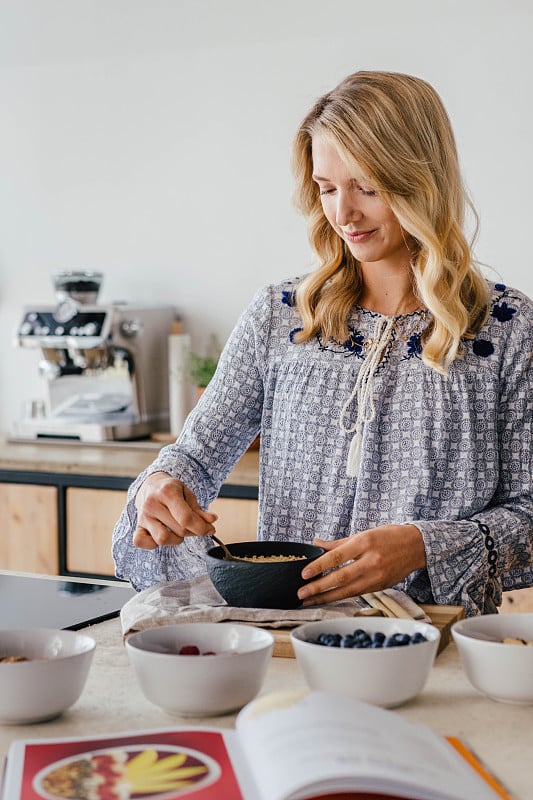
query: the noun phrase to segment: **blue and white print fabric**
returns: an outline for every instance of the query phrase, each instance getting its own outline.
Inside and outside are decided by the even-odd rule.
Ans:
[[[492,303],[487,322],[444,376],[422,363],[420,337],[431,316],[423,311],[398,316],[394,334],[374,377],[375,420],[365,426],[360,470],[356,478],[345,475],[350,436],[339,427],[340,411],[351,393],[375,325],[376,314],[355,306],[349,322],[349,337],[343,344],[317,338],[302,345],[292,340],[301,323],[294,301],[295,280],[261,289],[241,317],[227,343],[214,378],[187,421],[177,442],[162,449],[156,461],[130,486],[129,499],[112,537],[117,576],[129,579],[138,590],[160,582],[189,578],[205,572],[204,553],[211,542],[191,536],[180,547],[160,547],[152,551],[137,550],[131,543],[137,517],[133,497],[145,476],[161,469],[185,482],[195,493],[201,506],[206,508],[249,443],[261,432],[258,538],[311,541],[315,537],[336,539],[387,523],[415,523],[426,542],[427,568],[411,574],[398,586],[420,603],[463,604],[468,615],[490,611],[501,602],[501,590],[533,584],[532,428],[533,424],[533,303],[525,295],[502,284],[491,285]],[[352,407],[344,421],[353,424],[357,408]]]

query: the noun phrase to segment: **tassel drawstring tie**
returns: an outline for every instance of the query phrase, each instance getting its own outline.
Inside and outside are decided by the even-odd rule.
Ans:
[[[354,434],[351,440],[347,459],[346,474],[350,477],[357,477],[360,467],[364,427],[375,419],[376,412],[374,398],[374,376],[385,351],[392,339],[396,320],[395,316],[377,318],[372,340],[352,391],[341,411],[339,423],[341,430],[345,433]],[[357,415],[355,423],[349,426],[344,423],[350,406],[355,400],[357,404]]]

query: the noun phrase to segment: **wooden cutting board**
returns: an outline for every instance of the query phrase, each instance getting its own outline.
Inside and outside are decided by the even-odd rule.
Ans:
[[[459,606],[422,605],[421,606],[430,618],[433,625],[439,629],[441,633],[441,637],[439,645],[438,654],[451,642],[451,625],[464,617],[464,608]],[[294,653],[290,638],[291,628],[268,629],[274,636],[275,641],[274,645],[273,656],[281,657],[294,658]],[[382,616],[378,611],[372,615]],[[360,627],[364,627],[363,621]],[[354,617],[355,620],[361,617]]]

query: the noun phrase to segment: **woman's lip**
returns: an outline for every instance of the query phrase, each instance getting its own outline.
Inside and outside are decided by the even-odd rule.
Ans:
[[[375,230],[371,230],[367,231],[351,232],[345,231],[344,235],[348,242],[360,243],[365,241],[374,234]]]

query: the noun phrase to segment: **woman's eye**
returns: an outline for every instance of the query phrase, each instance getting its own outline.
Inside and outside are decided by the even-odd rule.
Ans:
[[[378,195],[377,191],[369,187],[363,186],[359,184],[355,184],[354,189],[361,194],[366,197],[373,197]],[[324,196],[331,195],[335,193],[336,189],[335,187],[319,187],[319,195]]]

